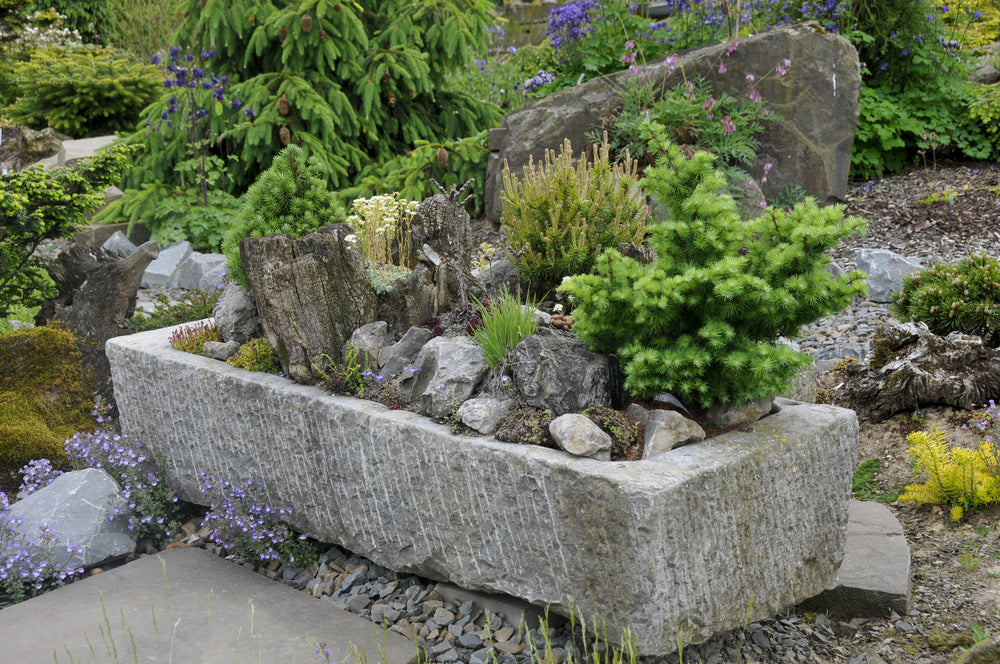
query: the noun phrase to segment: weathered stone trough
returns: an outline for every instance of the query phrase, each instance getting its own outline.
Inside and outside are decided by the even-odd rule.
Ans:
[[[830,406],[794,405],[763,419],[746,432],[732,432],[640,462],[603,462],[549,449],[501,443],[490,437],[460,437],[423,417],[363,400],[337,396],[275,376],[248,372],[211,359],[173,350],[166,329],[112,339],[107,345],[123,432],[145,443],[165,463],[168,482],[188,501],[201,502],[199,471],[238,480],[250,473],[264,481],[269,503],[293,508],[292,526],[320,540],[335,543],[397,571],[412,572],[469,588],[511,594],[565,614],[571,610],[605,619],[612,637],[629,628],[640,654],[663,654],[742,624],[751,605],[750,618],[763,617],[821,592],[835,580],[846,538],[851,475],[856,457],[858,426],[854,412]]]

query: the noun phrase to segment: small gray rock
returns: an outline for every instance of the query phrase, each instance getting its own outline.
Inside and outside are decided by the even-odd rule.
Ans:
[[[856,255],[856,262],[858,269],[868,274],[869,299],[875,302],[887,303],[891,301],[892,292],[901,290],[902,278],[906,275],[923,269],[919,263],[885,249],[862,248]]]
[[[503,399],[491,397],[477,397],[466,401],[459,407],[457,414],[462,423],[480,433],[487,435],[493,434],[501,420],[512,412],[516,406],[516,401],[512,399]]]
[[[610,459],[610,451],[612,444],[612,438],[586,416],[578,413],[569,413],[555,418],[549,425],[549,431],[560,448],[572,454],[606,460]]]
[[[203,354],[207,357],[218,360],[225,361],[234,355],[240,348],[240,343],[235,341],[221,342],[208,341],[204,343]]]

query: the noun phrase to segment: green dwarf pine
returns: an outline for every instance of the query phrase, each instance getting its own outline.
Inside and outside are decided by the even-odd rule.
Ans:
[[[811,199],[787,211],[769,206],[758,219],[742,220],[731,197],[722,193],[726,185],[710,154],[700,151],[690,159],[666,139],[656,139],[661,155],[655,167],[648,168],[640,186],[659,204],[648,240],[658,257],[645,265],[609,249],[602,252],[592,274],[569,277],[559,289],[569,296],[576,322],[573,331],[594,350],[618,353],[630,393],[647,397],[666,391],[691,404],[740,403],[786,390],[797,371],[810,363],[810,359],[777,339],[797,336],[802,326],[846,307],[855,296],[867,292],[863,274],[857,271],[835,280],[825,268],[831,261],[826,252],[844,237],[864,232],[865,220],[855,217],[843,218],[842,206],[820,207]]]

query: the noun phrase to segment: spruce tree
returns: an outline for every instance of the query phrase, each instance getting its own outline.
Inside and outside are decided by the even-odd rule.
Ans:
[[[843,218],[842,206],[819,207],[812,199],[786,210],[769,206],[758,219],[743,220],[732,197],[724,194],[726,183],[709,153],[699,152],[689,159],[654,126],[650,132],[662,153],[655,167],[648,168],[640,186],[659,204],[647,238],[657,257],[647,265],[607,249],[597,260],[594,273],[567,278],[559,289],[569,296],[575,318],[574,332],[594,350],[618,353],[626,379],[626,388],[634,394],[650,397],[666,390],[685,401],[706,406],[722,402],[740,403],[785,390],[796,372],[812,360],[777,339],[798,337],[801,326],[846,307],[854,297],[867,291],[860,271],[834,279],[825,268],[831,261],[826,252],[844,237],[864,231],[864,221],[858,217]]]
[[[178,47],[211,54],[212,74],[230,77],[227,86],[242,101],[242,120],[219,138],[236,157],[228,167],[230,193],[241,194],[270,163],[274,155],[286,145],[297,145],[318,156],[329,184],[337,189],[349,185],[363,167],[411,152],[418,141],[442,142],[471,136],[498,121],[497,109],[462,91],[447,90],[446,75],[486,49],[491,4],[483,0],[431,0],[417,3],[406,0],[256,0],[236,3],[224,0],[189,0],[186,20],[172,40]],[[163,149],[161,137],[148,133],[145,120],[156,122],[166,102],[149,108],[132,140],[144,142],[147,150],[125,185],[136,189],[143,180],[171,181],[170,165],[155,155]]]

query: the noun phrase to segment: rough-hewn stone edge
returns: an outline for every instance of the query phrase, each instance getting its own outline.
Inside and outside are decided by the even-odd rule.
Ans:
[[[679,640],[694,644],[740,624],[751,604],[750,619],[766,616],[823,591],[835,576],[842,559],[847,525],[850,477],[856,456],[857,422],[853,412],[829,406],[790,406],[758,423],[750,432],[734,432],[642,462],[613,463],[577,458],[560,451],[499,443],[490,437],[463,438],[411,412],[389,411],[377,403],[336,396],[274,376],[252,373],[168,347],[169,328],[115,339],[107,344],[124,431],[142,440],[166,463],[168,480],[185,498],[199,502],[200,468],[235,479],[248,471],[264,477],[268,501],[296,508],[291,523],[299,530],[343,546],[399,571],[410,571],[475,589],[506,593],[565,612],[574,609],[606,619],[612,636],[629,626],[641,654],[662,654],[675,649]],[[333,442],[323,431],[346,426],[351,434]],[[269,426],[285,430],[279,445],[267,439]]]

